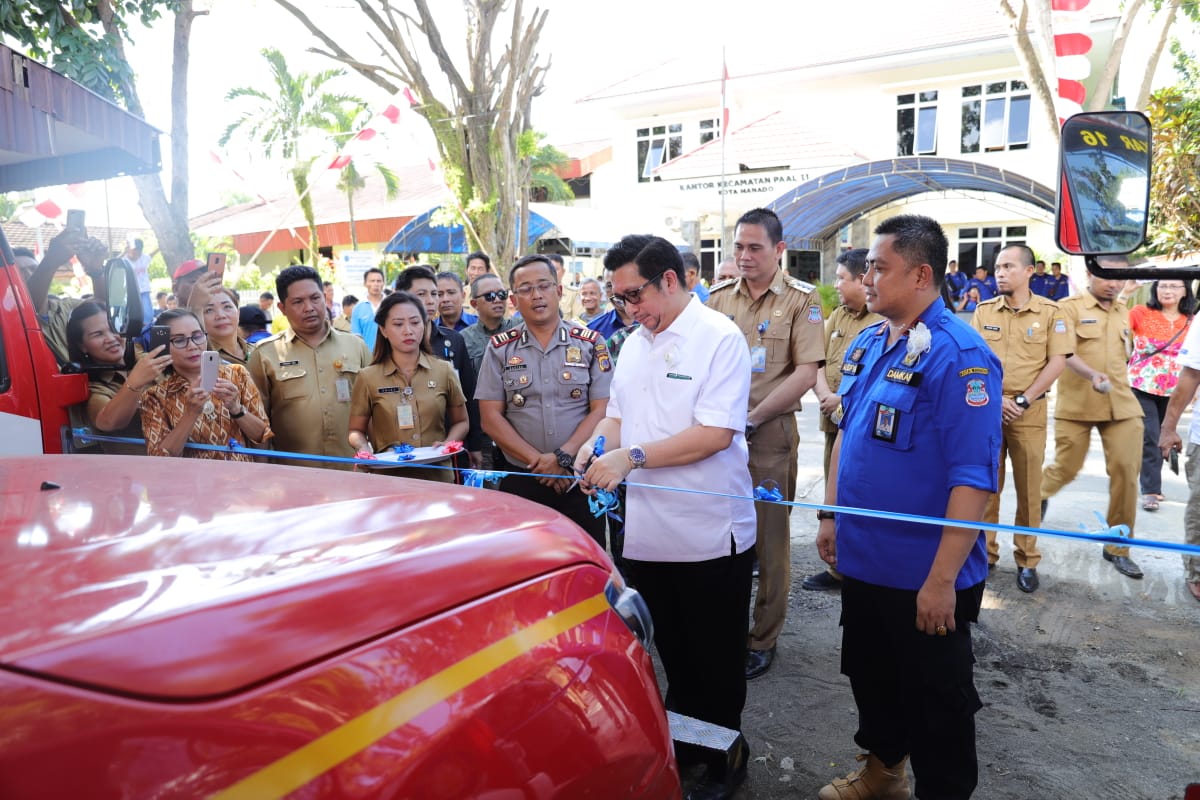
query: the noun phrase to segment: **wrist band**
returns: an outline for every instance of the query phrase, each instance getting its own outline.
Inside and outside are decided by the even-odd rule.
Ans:
[[[139,395],[143,393],[149,386],[144,386],[140,388],[134,388],[129,382],[122,384],[132,392]]]
[[[836,518],[834,512],[826,510],[817,510],[817,520],[832,520]]]
[[[239,419],[247,414],[245,410],[244,405],[239,412],[235,414],[230,413],[230,419],[235,420]]]

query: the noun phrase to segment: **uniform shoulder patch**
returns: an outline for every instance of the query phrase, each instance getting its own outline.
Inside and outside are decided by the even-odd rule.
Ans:
[[[598,334],[597,331],[584,327],[572,327],[569,332],[569,336],[593,343],[597,341]]]
[[[735,285],[739,278],[729,278],[715,283],[711,286],[709,288],[710,293]]]
[[[807,293],[811,293],[814,289],[814,285],[789,276],[790,277],[785,277],[785,283],[791,288]]]
[[[520,336],[520,332],[518,328],[515,328],[499,333],[491,337],[490,341],[493,347],[500,347],[512,341]]]

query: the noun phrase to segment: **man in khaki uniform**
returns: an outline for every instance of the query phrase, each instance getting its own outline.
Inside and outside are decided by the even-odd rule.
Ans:
[[[795,414],[800,408],[800,397],[815,385],[820,362],[824,361],[823,322],[819,299],[811,285],[787,276],[779,265],[786,248],[779,218],[769,209],[754,209],[742,215],[735,228],[735,253],[741,277],[712,286],[708,306],[730,317],[746,337],[751,353],[751,384],[746,435],[749,446],[749,468],[755,486],[769,479],[777,483],[786,500],[791,501],[795,495],[798,437]],[[746,659],[746,679],[753,679],[767,672],[773,660],[777,639],[784,626],[790,582],[790,507],[773,503],[758,503],[756,545],[760,573]]]
[[[501,480],[499,489],[558,510],[590,534],[603,548],[607,519],[591,514],[587,496],[574,485],[574,462],[579,449],[606,412],[613,364],[602,338],[594,331],[562,320],[557,309],[562,290],[552,263],[545,256],[533,255],[519,259],[509,272],[510,297],[522,318],[522,324],[492,336],[485,348],[474,396],[479,402],[483,430],[499,447],[497,468],[510,472],[535,473],[543,477],[510,474]]]
[[[1037,528],[1041,522],[1040,506],[1043,463],[1047,431],[1047,411],[1046,392],[1063,371],[1075,345],[1072,332],[1057,304],[1030,291],[1034,259],[1033,251],[1022,244],[1004,248],[996,257],[995,274],[1000,295],[977,306],[971,322],[1003,365],[1002,431],[997,492],[990,496],[982,521],[998,523],[1000,495],[1005,485],[1005,456],[1011,460],[1017,500],[1014,525]],[[1036,570],[1041,558],[1035,535],[1014,534],[1018,588],[1027,594],[1037,590],[1039,582]],[[994,567],[1000,557],[995,530],[986,530],[989,567]]]
[[[823,462],[824,478],[828,481],[831,455],[841,416],[841,402],[838,392],[841,382],[841,367],[850,343],[865,329],[876,323],[883,321],[883,317],[868,310],[862,278],[866,270],[867,248],[847,250],[838,256],[834,285],[841,304],[831,313],[825,324],[825,365],[819,372],[814,390],[820,404],[819,430],[825,434],[825,445]],[[810,591],[840,589],[841,577],[834,566],[829,566],[827,570],[807,577],[801,583],[802,588]]]
[[[328,318],[320,276],[312,267],[293,266],[283,269],[275,280],[280,310],[290,324],[288,329],[261,342],[252,355],[247,367],[259,391],[273,431],[275,448],[282,451],[353,458],[354,452],[348,441],[350,405],[354,380],[359,370],[371,363],[371,355],[361,337],[333,330]],[[353,465],[302,460],[283,460],[279,463],[350,470]]]
[[[1046,511],[1046,502],[1076,476],[1084,463],[1093,427],[1100,432],[1110,483],[1110,498],[1106,520],[1109,525],[1128,525],[1132,536],[1136,513],[1143,435],[1143,412],[1131,389],[1127,374],[1127,360],[1132,344],[1128,307],[1114,301],[1124,281],[1108,280],[1089,274],[1087,292],[1061,301],[1060,306],[1076,337],[1075,352],[1067,361],[1068,370],[1062,374],[1056,406],[1055,440],[1056,448],[1055,463],[1044,471],[1042,490],[1042,517]],[[1128,548],[1106,544],[1103,555],[1121,573],[1132,578],[1143,578],[1142,571],[1128,555]]]

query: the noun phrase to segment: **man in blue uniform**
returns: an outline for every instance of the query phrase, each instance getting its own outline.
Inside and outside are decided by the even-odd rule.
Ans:
[[[1070,282],[1068,276],[1062,273],[1061,263],[1056,262],[1051,263],[1051,274],[1047,279],[1045,283],[1045,288],[1046,296],[1055,301],[1063,300],[1070,296]]]
[[[979,291],[979,302],[983,302],[998,296],[998,289],[994,278],[985,266],[981,265],[975,268],[975,276],[968,281],[967,288],[968,290],[973,287]]]
[[[886,220],[876,228],[863,282],[869,309],[886,320],[857,336],[843,362],[840,391],[844,413],[832,458],[825,503],[976,522],[982,519],[989,494],[996,490],[1001,429],[1001,364],[977,333],[947,308],[940,297],[949,243],[936,220],[906,214]],[[858,745],[868,751],[861,769],[820,789],[820,800],[909,796],[905,763],[910,755],[921,797],[967,798],[977,783],[974,714],[981,706],[974,684],[970,623],[977,620],[987,573],[985,541],[977,525],[958,527],[821,512],[818,539],[819,556],[843,573],[842,672],[848,676],[859,713]]]
[[[1050,277],[1046,272],[1046,264],[1044,260],[1037,260],[1035,263],[1035,270],[1029,281],[1029,289],[1032,294],[1044,297],[1048,297],[1047,292],[1047,283]]]
[[[948,264],[945,281],[951,301],[956,304],[960,301],[967,288],[968,282],[968,276],[958,269],[958,262],[952,259]]]

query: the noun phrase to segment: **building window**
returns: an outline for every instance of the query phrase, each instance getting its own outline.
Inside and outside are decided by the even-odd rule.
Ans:
[[[1026,149],[1029,143],[1029,123],[1031,96],[1025,81],[1013,80],[963,87],[962,98],[961,153],[971,153]]]
[[[937,153],[937,91],[927,91],[918,93],[905,94],[897,96],[897,156],[932,155]]]
[[[683,151],[683,124],[678,123],[637,129],[638,182],[645,182],[661,179],[653,175],[653,171],[663,163],[679,156]]]
[[[720,118],[701,120],[699,123],[699,144],[702,145],[719,138],[721,134],[720,128],[721,122]]]
[[[960,271],[973,278],[975,267],[983,266],[992,272],[996,257],[1000,251],[1009,246],[1026,244],[1027,225],[1004,226],[992,226],[977,228],[959,228],[958,233],[958,259]]]
[[[699,259],[701,266],[701,277],[711,284],[715,279],[716,270],[722,259],[721,253],[722,247],[722,239],[700,239]]]

